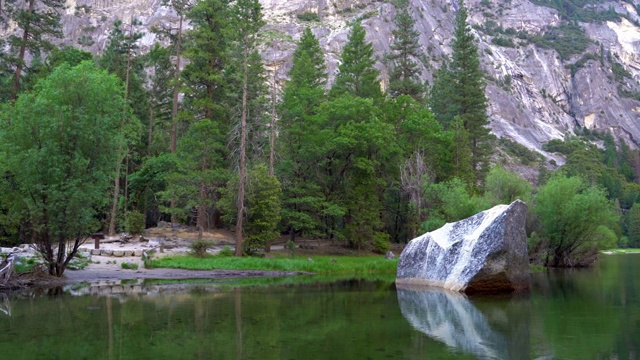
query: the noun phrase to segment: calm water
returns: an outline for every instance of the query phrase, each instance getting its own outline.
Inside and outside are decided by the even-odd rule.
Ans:
[[[343,281],[328,283],[235,288],[225,283],[176,285],[132,285],[60,290],[0,295],[0,359],[472,359],[479,358],[512,359],[547,358],[558,359],[640,359],[640,255],[605,256],[595,269],[575,271],[559,271],[534,275],[534,288],[529,296],[516,298],[467,298],[457,293],[396,289],[392,283],[381,281]],[[125,290],[136,290],[127,295]]]

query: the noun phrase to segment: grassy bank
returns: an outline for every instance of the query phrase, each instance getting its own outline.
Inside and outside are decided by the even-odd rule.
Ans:
[[[604,251],[602,252],[605,253],[625,254],[633,254],[635,253],[640,254],[640,249],[638,248],[623,248],[621,249],[612,249]]]
[[[261,258],[244,257],[240,258],[215,256],[203,258],[198,258],[191,256],[182,256],[180,257],[168,257],[152,260],[149,267],[160,268],[172,268],[192,270],[212,270],[216,269],[233,270],[253,270],[299,272],[308,272],[320,275],[355,275],[395,274],[397,266],[397,260],[387,260],[380,256],[353,257],[347,256],[333,257],[329,256],[299,257],[287,257]]]

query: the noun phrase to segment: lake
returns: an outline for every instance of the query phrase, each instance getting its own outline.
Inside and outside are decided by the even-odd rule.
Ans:
[[[98,287],[75,286],[64,289],[41,289],[20,293],[0,294],[0,359],[365,359],[640,359],[640,255],[603,256],[593,269],[556,270],[533,274],[532,292],[526,296],[471,297],[439,290],[422,291],[396,288],[392,282],[381,280],[350,280],[313,282],[310,277],[300,284],[288,284],[291,280],[269,279],[271,286],[251,286],[249,281],[188,282],[180,284],[146,283],[104,284]]]

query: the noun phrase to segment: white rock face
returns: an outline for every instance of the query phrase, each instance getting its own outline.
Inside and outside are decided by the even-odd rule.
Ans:
[[[526,241],[525,224],[527,208],[523,201],[518,200],[510,205],[499,205],[456,223],[450,223],[437,230],[423,235],[411,241],[402,252],[398,265],[396,284],[400,286],[407,285],[434,286],[454,291],[479,292],[508,292],[528,289],[530,285],[529,268]]]

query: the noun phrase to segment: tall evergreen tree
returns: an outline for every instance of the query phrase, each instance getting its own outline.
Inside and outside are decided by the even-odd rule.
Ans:
[[[488,170],[491,147],[490,142],[491,138],[487,113],[487,100],[485,94],[485,86],[484,75],[480,67],[478,52],[474,37],[467,23],[467,11],[465,5],[461,2],[459,11],[455,20],[455,37],[452,47],[453,51],[451,69],[454,74],[454,83],[455,88],[453,100],[457,105],[463,124],[469,135],[469,141],[471,148],[471,164],[476,180],[482,183]]]
[[[189,110],[196,119],[204,118],[219,121],[226,126],[226,120],[228,116],[228,109],[225,103],[226,97],[225,81],[223,74],[223,69],[228,62],[227,55],[229,44],[228,33],[229,19],[229,8],[227,0],[204,0],[196,3],[187,13],[187,17],[193,28],[185,36],[185,44],[184,55],[189,61],[182,72],[185,83],[185,96],[189,106]]]
[[[455,19],[455,26],[454,39],[452,45],[453,54],[449,66],[445,65],[436,73],[436,77],[429,101],[439,121],[449,128],[457,127],[456,116],[462,122],[468,141],[470,156],[471,176],[467,181],[474,186],[481,186],[488,170],[492,136],[488,127],[487,106],[487,100],[484,92],[485,88],[484,75],[480,68],[478,52],[474,37],[467,23],[467,10],[462,2]]]
[[[388,94],[395,99],[400,95],[408,95],[418,102],[422,102],[425,94],[425,89],[419,79],[421,71],[415,59],[420,59],[423,55],[418,42],[419,34],[415,29],[415,21],[409,12],[409,0],[397,0],[396,5],[398,12],[394,20],[395,28],[393,31],[394,40],[391,46],[392,52],[389,57],[392,62],[392,66],[390,74]]]
[[[4,61],[13,71],[13,78],[9,98],[15,100],[21,87],[21,78],[27,65],[25,61],[27,53],[34,57],[40,56],[44,52],[50,51],[55,46],[48,40],[52,37],[57,38],[62,37],[60,18],[60,13],[65,4],[65,0],[28,0],[24,1],[10,1],[5,9],[6,13],[16,25],[19,31],[9,37],[7,42],[11,50],[8,54],[3,54]]]
[[[358,97],[378,99],[382,97],[379,80],[379,71],[374,68],[375,60],[372,43],[365,41],[366,32],[360,21],[355,21],[351,29],[348,40],[343,49],[341,58],[342,62],[339,67],[339,71],[334,84],[331,90],[331,97],[347,93]]]
[[[250,104],[250,95],[256,95],[254,91],[250,93],[250,85],[256,81],[264,83],[264,78],[254,78],[250,79],[251,65],[258,68],[262,68],[262,63],[252,64],[252,53],[254,53],[257,39],[257,33],[264,23],[262,16],[260,3],[256,0],[238,0],[232,10],[233,17],[237,32],[236,46],[240,61],[239,67],[240,81],[242,90],[240,115],[239,168],[236,228],[236,242],[235,255],[240,257],[243,253],[243,237],[244,229],[243,222],[246,214],[245,209],[245,192],[247,165],[247,135],[248,131],[247,122]]]
[[[324,88],[327,78],[324,56],[318,41],[309,28],[305,28],[293,57],[293,66],[289,73],[290,79],[284,89],[283,99],[280,105],[280,139],[279,144],[283,158],[278,167],[278,174],[283,186],[283,219],[290,231],[293,240],[297,231],[309,231],[315,229],[318,224],[315,215],[320,212],[322,196],[313,176],[316,167],[314,162],[317,158],[316,149],[312,146],[319,131],[313,121],[325,96]]]

